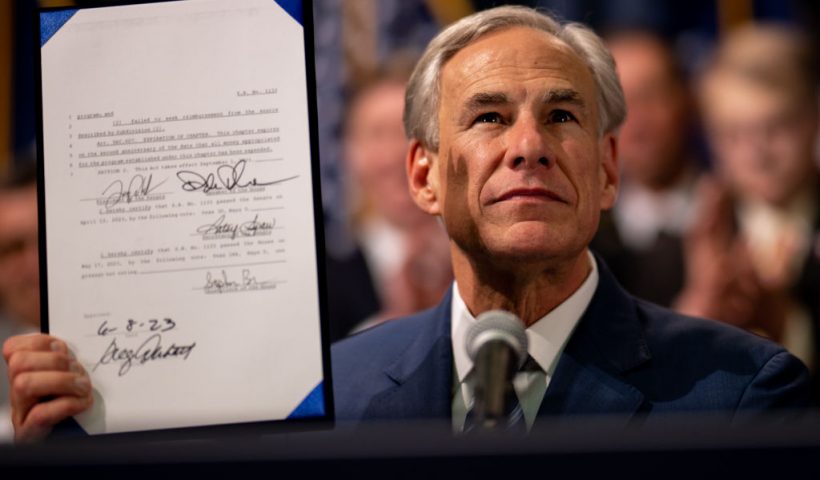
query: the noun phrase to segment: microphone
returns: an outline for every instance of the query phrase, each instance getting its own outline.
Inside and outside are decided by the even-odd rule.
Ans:
[[[475,373],[473,414],[477,425],[485,429],[494,429],[506,422],[507,400],[513,392],[512,379],[516,371],[522,367],[527,357],[528,341],[522,321],[514,314],[501,310],[492,310],[480,314],[466,334],[466,347],[467,353],[474,363]]]

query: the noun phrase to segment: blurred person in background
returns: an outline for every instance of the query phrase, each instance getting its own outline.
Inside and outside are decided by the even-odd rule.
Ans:
[[[390,318],[401,317],[438,303],[452,281],[448,238],[442,226],[432,217],[419,210],[408,192],[405,162],[408,146],[403,124],[404,99],[406,83],[415,63],[415,57],[403,53],[397,55],[380,70],[360,83],[349,101],[344,129],[344,164],[350,226],[356,246],[346,257],[327,255],[328,293],[332,341]]]
[[[627,117],[620,130],[619,156],[623,177],[619,198],[612,211],[603,215],[598,233],[591,247],[601,254],[626,289],[637,296],[670,307],[683,287],[685,272],[682,238],[692,221],[695,185],[699,171],[690,144],[693,115],[687,80],[672,48],[662,37],[647,30],[630,29],[618,31],[608,36],[607,43],[613,55],[626,100]]]
[[[38,331],[40,326],[40,310],[38,256],[38,225],[35,163],[31,161],[23,164],[0,187],[0,343],[11,336]],[[13,435],[9,412],[9,397],[6,365],[4,361],[0,366],[0,442],[11,442]]]
[[[750,25],[737,29],[725,38],[704,73],[700,88],[700,98],[707,132],[716,162],[716,176],[701,187],[701,208],[687,244],[690,273],[680,307],[687,313],[715,318],[741,326],[780,342],[813,369],[815,402],[819,395],[816,368],[820,314],[820,190],[815,150],[818,120],[817,70],[816,53],[798,32],[776,25]]]

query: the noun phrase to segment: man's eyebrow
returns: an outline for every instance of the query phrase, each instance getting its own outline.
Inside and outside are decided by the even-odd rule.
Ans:
[[[479,92],[468,98],[465,104],[466,110],[476,110],[492,106],[502,105],[510,103],[508,96],[500,92]],[[542,103],[547,104],[570,103],[585,108],[586,104],[581,95],[578,91],[571,89],[555,89],[547,91],[543,96]]]
[[[578,91],[571,89],[553,89],[555,90],[550,90],[544,94],[543,101],[544,104],[551,104],[568,103],[576,105],[582,108],[586,108],[586,104]]]
[[[479,92],[468,98],[465,105],[468,110],[474,110],[483,108],[489,106],[501,105],[510,103],[510,102],[506,94],[498,92]]]

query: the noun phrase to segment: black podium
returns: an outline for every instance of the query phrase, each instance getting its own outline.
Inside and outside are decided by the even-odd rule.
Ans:
[[[85,478],[138,478],[147,479],[203,475],[236,478],[313,478],[320,475],[330,478],[519,478],[529,476],[560,478],[616,478],[626,474],[640,478],[803,478],[820,478],[820,415],[812,413],[792,421],[764,418],[729,426],[723,419],[704,416],[675,416],[651,424],[611,417],[577,418],[544,422],[527,435],[474,433],[454,436],[446,424],[417,422],[409,423],[377,423],[355,426],[340,424],[329,430],[300,432],[265,433],[236,431],[216,438],[92,437],[55,440],[38,445],[8,446],[0,449],[0,470],[5,478],[41,478],[80,474]]]

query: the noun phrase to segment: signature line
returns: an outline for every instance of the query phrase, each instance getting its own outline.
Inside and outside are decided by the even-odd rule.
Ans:
[[[147,198],[154,196],[158,196],[173,195],[178,192],[152,192],[144,197]],[[80,201],[87,202],[93,202],[97,201],[106,200],[108,197],[97,197],[93,198],[81,198]],[[140,201],[139,199],[132,199],[130,203],[134,203]]]
[[[174,272],[191,271],[209,269],[215,269],[230,268],[250,266],[284,263],[285,263],[285,260],[278,260],[274,261],[258,262],[253,263],[237,264],[230,265],[208,266],[184,268],[163,270],[151,270],[138,272],[141,274],[172,273]]]

